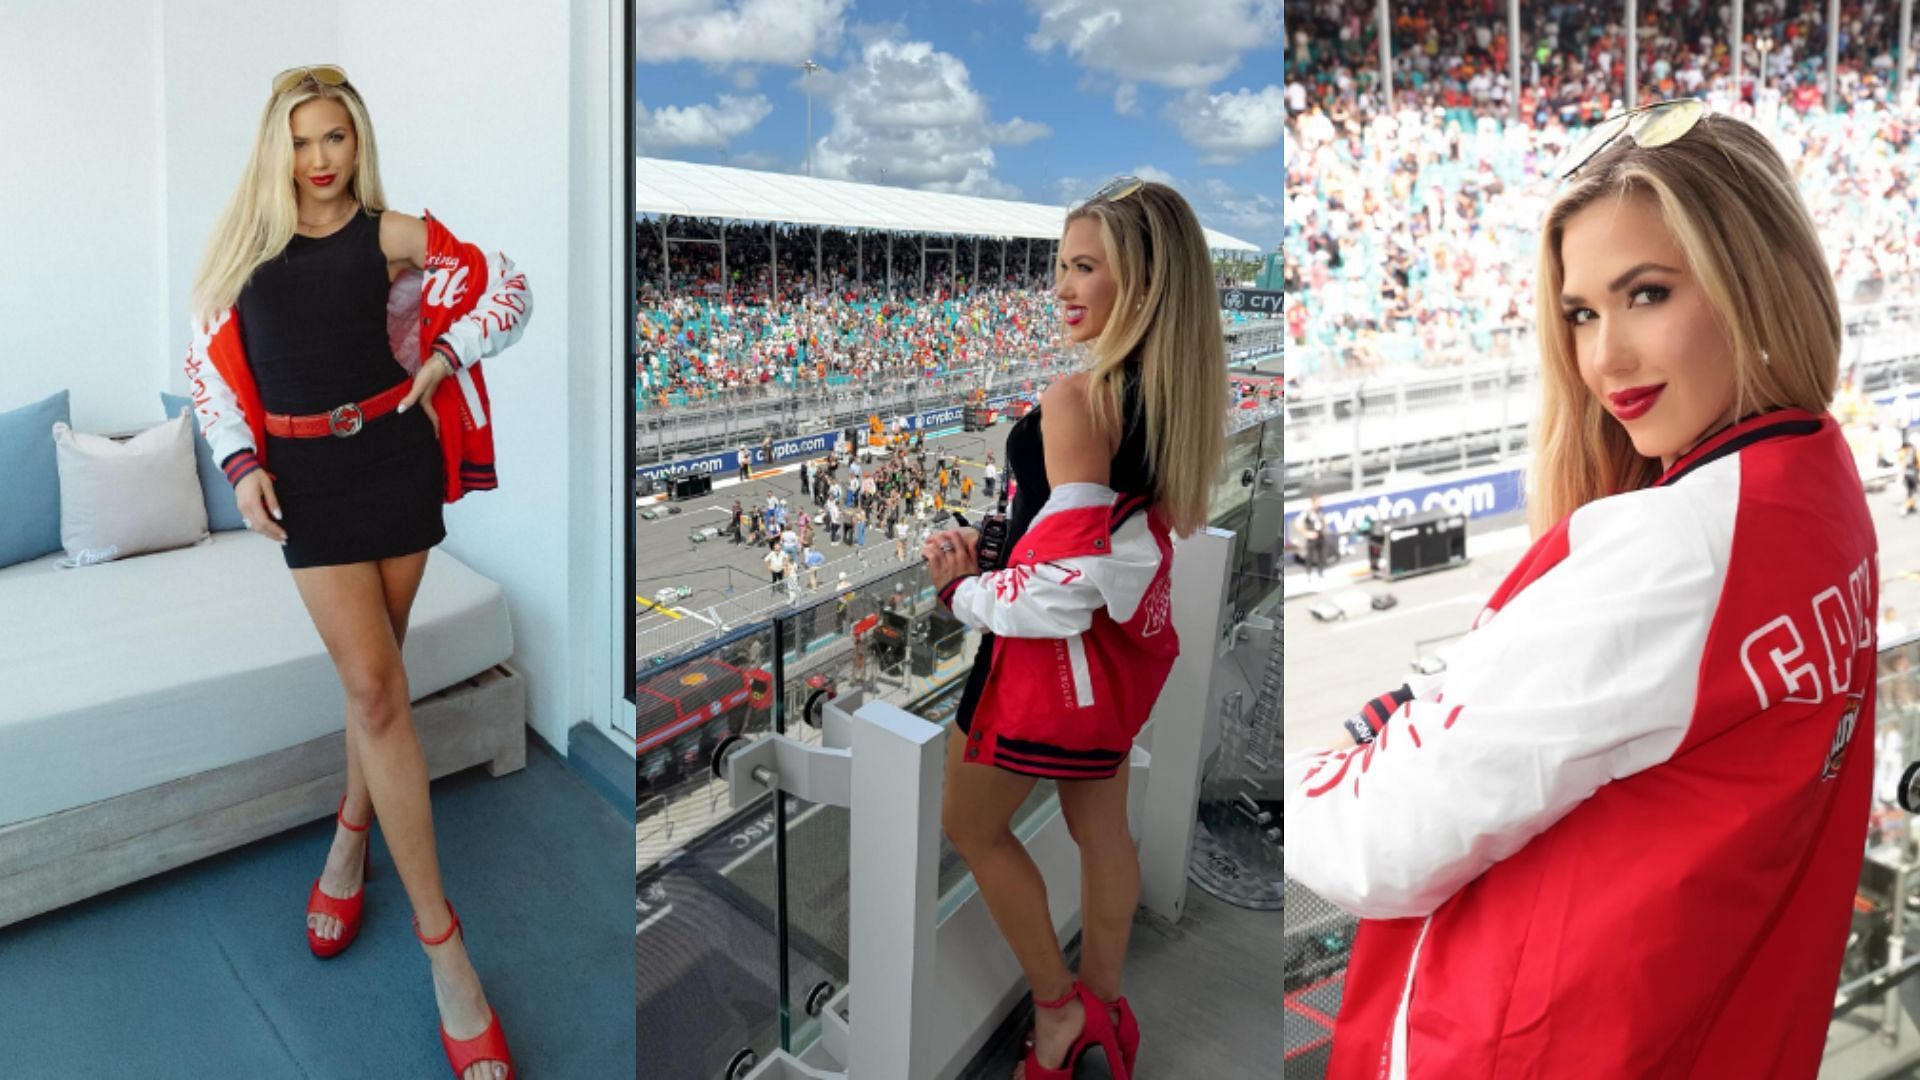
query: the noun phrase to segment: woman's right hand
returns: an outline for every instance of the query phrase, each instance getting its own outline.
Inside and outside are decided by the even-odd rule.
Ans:
[[[281,544],[287,541],[287,533],[278,523],[282,513],[272,482],[265,469],[256,469],[241,479],[235,490],[237,505],[249,529]]]

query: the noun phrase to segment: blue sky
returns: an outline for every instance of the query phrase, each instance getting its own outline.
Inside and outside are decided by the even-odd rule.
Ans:
[[[1280,0],[950,0],[929,4],[884,0],[638,0],[636,96],[640,153],[650,156],[801,174],[805,172],[806,104],[799,64],[809,58],[822,66],[813,76],[814,175],[1062,205],[1090,192],[1114,174],[1131,173],[1172,183],[1193,203],[1204,224],[1271,250],[1279,245],[1282,174],[1279,147],[1282,118]]]

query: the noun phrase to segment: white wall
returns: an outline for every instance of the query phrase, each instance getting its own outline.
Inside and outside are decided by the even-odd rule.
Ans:
[[[610,723],[612,634],[618,634],[611,560],[613,446],[626,428],[612,426],[611,306],[615,292],[609,154],[615,6],[605,0],[440,0],[402,4],[356,0],[235,4],[226,0],[128,0],[82,5],[0,0],[0,315],[9,331],[0,346],[0,410],[71,387],[76,428],[118,431],[159,420],[158,392],[183,392],[188,297],[206,238],[239,179],[275,72],[302,63],[339,62],[365,96],[378,141],[384,187],[392,207],[416,214],[428,207],[462,238],[508,253],[529,278],[535,313],[519,344],[487,365],[501,487],[449,506],[447,551],[504,586],[515,626],[515,666],[528,677],[531,725],[561,752],[573,722]]]

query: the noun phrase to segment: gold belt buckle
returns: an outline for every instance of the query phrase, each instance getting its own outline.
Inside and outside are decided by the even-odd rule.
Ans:
[[[334,408],[328,414],[330,432],[334,437],[345,438],[357,434],[363,426],[364,418],[361,408],[357,403],[351,403]]]

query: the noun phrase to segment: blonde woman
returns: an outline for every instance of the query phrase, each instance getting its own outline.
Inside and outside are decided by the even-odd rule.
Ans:
[[[185,365],[202,427],[233,485],[247,527],[277,542],[346,692],[346,782],[329,857],[308,898],[307,945],[322,959],[344,951],[359,931],[369,859],[366,828],[377,814],[427,953],[449,1062],[462,1080],[503,1080],[513,1074],[505,1037],[466,953],[458,918],[441,890],[424,757],[411,718],[401,646],[430,549],[445,536],[441,506],[469,491],[495,487],[485,384],[474,364],[515,342],[530,314],[530,293],[509,259],[457,241],[439,222],[387,210],[367,107],[340,68],[292,68],[276,78],[239,188],[217,224],[196,281],[193,342]]]
[[[1286,871],[1292,879],[1361,916],[1333,1044],[1329,1077],[1811,1077],[1820,1069],[1867,827],[1873,772],[1877,542],[1854,459],[1831,412],[1843,331],[1831,272],[1787,166],[1761,132],[1690,100],[1660,103],[1602,123],[1557,170],[1563,186],[1542,227],[1537,302],[1543,390],[1528,510],[1535,541],[1452,652],[1446,671],[1373,699],[1348,724],[1343,748],[1292,755],[1286,764]]]
[[[1189,205],[1168,186],[1123,176],[1067,215],[1054,290],[1069,341],[1087,347],[1089,365],[1054,384],[1008,434],[1006,459],[1018,486],[1010,509],[1006,568],[982,575],[972,528],[933,534],[923,547],[936,589],[960,621],[984,633],[948,745],[943,827],[969,868],[1035,994],[1035,1032],[1021,1069],[1030,1080],[1068,1076],[1086,1049],[1103,1046],[1111,1075],[1126,1080],[1138,1055],[1139,1026],[1121,991],[1122,968],[1139,890],[1139,867],[1125,817],[1129,751],[1181,647],[1170,621],[1171,538],[1203,528],[1223,452],[1226,399],[1225,354],[1204,234]],[[1011,818],[1039,778],[1055,779],[1062,812],[1081,853],[1083,931],[1079,977],[1067,968],[1055,935],[1039,870],[1010,830]]]

